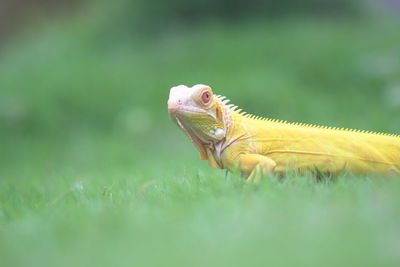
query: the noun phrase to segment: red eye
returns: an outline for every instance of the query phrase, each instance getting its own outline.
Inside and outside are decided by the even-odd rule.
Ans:
[[[203,92],[201,96],[202,101],[204,104],[208,104],[210,102],[211,96],[210,92],[206,91],[207,92]]]

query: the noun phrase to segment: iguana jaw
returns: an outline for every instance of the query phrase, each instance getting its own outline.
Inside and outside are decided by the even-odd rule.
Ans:
[[[170,104],[168,108],[171,120],[173,120],[194,142],[201,143],[201,145],[209,144],[214,143],[220,139],[221,132],[216,129],[211,127],[211,130],[203,131],[200,126],[193,123],[193,117],[204,118],[208,117],[215,121],[215,115],[200,109],[194,107],[180,106],[170,106]]]
[[[179,105],[177,105],[173,103],[168,103],[168,109],[171,119],[176,120],[177,117],[187,117],[189,118],[195,116],[195,115],[200,116],[207,116],[207,115],[215,119],[215,117],[212,113],[208,112],[205,112],[204,110],[194,107]]]

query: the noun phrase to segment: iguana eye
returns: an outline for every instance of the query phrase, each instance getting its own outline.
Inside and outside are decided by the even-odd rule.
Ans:
[[[206,91],[202,93],[201,98],[201,99],[204,104],[208,104],[209,103],[211,99],[211,95],[210,92]]]

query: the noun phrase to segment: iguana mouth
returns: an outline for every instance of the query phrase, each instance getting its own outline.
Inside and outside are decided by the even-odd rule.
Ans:
[[[178,105],[171,104],[173,105],[168,105],[168,110],[170,114],[176,117],[177,116],[181,115],[185,116],[185,114],[199,114],[204,115],[209,113],[204,112],[204,110],[197,108],[193,107],[189,107]]]

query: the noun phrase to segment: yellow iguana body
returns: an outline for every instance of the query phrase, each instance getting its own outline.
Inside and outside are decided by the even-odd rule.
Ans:
[[[291,170],[305,171],[307,170],[333,174],[346,170],[356,173],[399,173],[400,165],[400,136],[351,130],[290,123],[259,118],[243,113],[232,105],[228,105],[224,97],[214,95],[210,87],[203,85],[196,85],[191,88],[181,85],[171,89],[168,105],[170,116],[186,133],[199,151],[202,159],[207,160],[212,167],[233,170],[239,167],[243,174],[249,175],[248,180],[258,180],[265,172],[276,172],[281,173]]]

